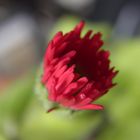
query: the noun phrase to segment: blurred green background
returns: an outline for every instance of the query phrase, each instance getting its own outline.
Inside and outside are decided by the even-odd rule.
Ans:
[[[98,126],[98,125],[102,118],[102,114],[101,111],[97,112],[97,111],[91,113],[91,111],[81,111],[77,113],[73,114],[67,111],[59,110],[61,111],[55,111],[48,114],[44,111],[46,111],[43,107],[38,99],[38,96],[34,94],[35,79],[37,76],[34,69],[22,78],[17,81],[10,86],[1,94],[0,103],[0,139],[2,140],[11,139],[36,140],[40,139],[44,140],[48,139],[49,140],[58,139],[58,135],[61,140],[75,139],[79,139],[90,132],[90,128]],[[110,42],[108,46],[106,44],[105,48],[111,50],[111,55],[112,65],[115,65],[120,72],[115,80],[118,84],[115,88],[110,91],[107,95],[98,100],[99,103],[104,104],[109,118],[109,122],[100,133],[97,139],[109,139],[107,140],[116,139],[121,139],[125,140],[132,139],[138,140],[140,136],[139,132],[140,130],[140,111],[139,113],[140,104],[139,100],[140,96],[139,90],[140,90],[139,82],[140,76],[139,72],[140,70],[139,62],[140,60],[140,41],[138,37],[133,39],[117,41]],[[77,23],[78,19],[70,17],[63,17],[56,25],[54,29],[53,34],[57,29],[59,30],[68,31]],[[103,32],[103,38],[106,39],[111,30],[106,24],[102,23],[87,23],[87,29],[92,28],[95,30]],[[38,92],[42,94],[41,88]],[[73,21],[69,24],[68,20]]]
[[[30,58],[34,60],[28,64],[28,69],[23,71],[17,71],[18,75],[10,76],[0,76],[0,140],[73,140],[121,140],[140,140],[140,114],[139,110],[140,106],[140,88],[139,84],[140,74],[140,36],[120,36],[123,34],[116,35],[114,26],[106,21],[93,21],[86,19],[86,25],[83,34],[89,29],[93,29],[96,32],[102,32],[104,42],[105,40],[104,48],[111,51],[111,65],[116,67],[119,73],[113,82],[117,82],[117,86],[112,89],[104,96],[96,102],[105,105],[105,111],[80,111],[72,113],[72,111],[60,109],[47,114],[46,112],[50,105],[44,96],[46,90],[42,86],[40,82],[40,65],[45,48],[41,48],[58,31],[68,32],[82,19],[79,16],[71,14],[67,14],[58,18],[46,31],[48,33],[42,35],[45,39],[40,43],[35,44],[39,48],[36,52],[31,51],[25,62],[26,63]],[[24,65],[21,60],[20,66],[17,69]],[[41,49],[40,54],[36,53]],[[34,43],[28,43],[32,46]],[[26,59],[26,55],[22,57]],[[31,42],[35,41],[33,38]],[[2,59],[3,62],[6,59]]]

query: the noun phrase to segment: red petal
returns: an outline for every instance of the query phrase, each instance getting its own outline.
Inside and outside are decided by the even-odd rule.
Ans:
[[[80,110],[101,110],[105,108],[101,105],[93,104],[88,104],[88,105],[77,107],[73,109]]]
[[[57,33],[56,34],[53,39],[53,43],[56,44],[62,39],[63,33],[61,31]],[[53,45],[53,47],[54,47],[54,46]]]
[[[58,80],[57,84],[55,88],[58,93],[59,91],[59,93],[63,91],[66,86],[71,83],[74,78],[74,73],[73,73],[75,65],[72,65],[71,67],[64,72]]]
[[[62,95],[57,98],[57,102],[61,103],[63,106],[69,107],[75,104],[75,98],[73,97],[66,97]]]
[[[83,77],[78,80],[76,81],[78,82],[74,82],[69,85],[65,90],[63,94],[65,95],[69,95],[67,94],[72,95],[74,94],[82,88],[87,84],[88,80],[86,77]]]
[[[74,28],[75,33],[80,34],[83,27],[84,27],[85,23],[86,22],[82,21],[75,27],[75,30]]]
[[[91,35],[92,34],[92,30],[90,30],[85,34],[84,39],[88,39]]]

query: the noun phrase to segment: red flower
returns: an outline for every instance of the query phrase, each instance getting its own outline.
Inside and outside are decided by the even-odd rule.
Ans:
[[[114,71],[114,67],[110,69],[109,51],[106,51],[100,48],[103,44],[103,42],[101,39],[101,33],[97,33],[93,35],[91,30],[86,33],[84,37],[80,37],[81,31],[84,25],[82,20],[73,30],[63,35],[63,32],[58,32],[50,42],[46,51],[44,59],[44,70],[42,80],[43,85],[47,88],[48,92],[48,99],[69,108],[76,110],[98,110],[103,109],[103,106],[91,103],[96,100],[100,97],[104,95],[106,92],[116,84],[111,83],[113,78],[117,73],[117,71]]]

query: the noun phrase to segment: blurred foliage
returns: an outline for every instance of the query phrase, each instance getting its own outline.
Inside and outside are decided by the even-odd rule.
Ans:
[[[140,96],[140,88],[139,83],[140,75],[139,70],[140,72],[140,63],[139,65],[140,57],[140,42],[139,38],[137,39],[132,39],[126,40],[112,44],[115,47],[112,53],[112,60],[117,69],[120,71],[115,81],[117,81],[118,85],[113,89],[109,95],[104,96],[102,100],[104,100],[106,105],[106,107],[109,113],[110,118],[112,122],[112,125],[108,126],[104,134],[102,134],[100,139],[103,139],[105,137],[109,140],[116,139],[116,140],[120,139],[127,140],[136,139],[134,140],[139,140],[140,134],[139,135],[140,129],[140,111],[139,113],[140,104],[139,100]]]
[[[86,139],[86,135],[90,133],[92,129],[97,127],[100,123],[102,119],[102,111],[79,111],[75,113],[64,109],[58,110],[48,113],[44,112],[51,106],[49,102],[47,102],[46,97],[47,96],[46,91],[43,87],[40,82],[40,74],[41,69],[39,69],[38,75],[36,81],[36,96],[33,92],[34,81],[36,76],[33,72],[26,76],[22,79],[18,81],[8,88],[6,92],[0,95],[0,140],[54,140],[58,139],[65,140],[82,140]],[[139,84],[140,74],[140,63],[139,65],[140,57],[140,39],[132,39],[110,43],[111,49],[111,55],[112,65],[116,66],[119,71],[118,76],[113,80],[119,84],[108,93],[96,102],[105,105],[105,111],[109,120],[109,124],[105,124],[104,129],[100,131],[98,137],[95,139],[102,140],[104,139],[109,140],[129,140],[133,139],[135,140],[139,140],[140,136],[139,132],[140,130],[140,111],[139,113],[140,104],[139,100],[140,96],[140,88]],[[79,20],[74,17],[70,17],[70,19],[66,16],[61,19],[57,22],[55,27],[52,32],[53,33],[62,29],[66,31],[72,29]],[[87,30],[92,26],[95,31],[103,31],[105,39],[109,33],[110,35],[111,28],[109,28],[103,23],[95,24],[87,22]],[[42,101],[40,102],[38,101],[38,97]],[[42,106],[42,102],[45,107],[44,109]]]
[[[13,85],[7,89],[5,93],[3,93],[2,97],[0,99],[0,111],[2,111],[2,116],[13,116],[15,119],[20,120],[24,112],[24,111],[28,105],[28,101],[29,103],[30,101],[31,96],[34,96],[30,94],[34,93],[33,92],[32,90],[33,85],[32,81],[34,80],[30,77],[32,76],[28,76],[28,78],[23,78],[15,83],[13,84],[15,85]]]
[[[17,81],[9,87],[8,88],[5,92],[1,94],[0,103],[0,133],[4,133],[5,136],[6,134],[7,139],[13,139],[16,137],[17,137],[20,126],[20,122],[21,123],[26,110],[26,107],[27,109],[30,102],[33,97],[33,84],[34,86],[33,80],[34,78],[32,74],[36,72],[31,72],[31,73],[27,75],[23,78]]]

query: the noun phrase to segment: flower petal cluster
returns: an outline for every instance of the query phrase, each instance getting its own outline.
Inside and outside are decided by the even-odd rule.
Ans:
[[[75,110],[98,110],[103,109],[103,105],[93,104],[93,102],[105,94],[111,88],[115,85],[112,81],[118,71],[114,71],[114,67],[110,67],[109,52],[101,48],[104,42],[101,39],[101,33],[92,34],[93,30],[89,30],[82,38],[81,33],[85,23],[82,20],[73,30],[65,34],[58,32],[50,42],[46,50],[44,58],[43,67],[42,83],[48,91],[48,99],[53,102],[57,103],[65,107]]]

